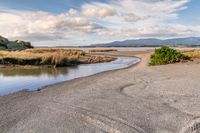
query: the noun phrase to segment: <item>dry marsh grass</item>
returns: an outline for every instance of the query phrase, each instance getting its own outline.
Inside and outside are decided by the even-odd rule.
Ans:
[[[89,53],[102,52],[106,52],[119,51],[116,49],[91,49],[90,48]]]
[[[0,64],[5,65],[49,65],[57,67],[58,66],[66,66],[78,64],[83,63],[89,63],[108,62],[114,60],[114,58],[108,57],[99,57],[85,56],[85,54],[83,50],[65,49],[26,49],[28,50],[18,51],[0,51]]]
[[[184,51],[184,54],[192,58],[195,58],[200,59],[200,50],[191,50],[189,51]]]
[[[19,51],[10,51],[12,52],[5,51],[1,51],[0,54],[1,64],[13,64],[26,65],[24,64],[33,65],[49,65],[62,66],[69,65],[73,63],[75,64],[79,62],[79,58],[80,56],[84,56],[84,51],[78,50],[74,50],[56,49],[27,49],[29,50]]]
[[[56,49],[50,48],[48,49],[37,48],[33,49],[30,49],[24,50],[25,52],[34,53],[41,53],[39,54],[46,53],[64,53],[65,55],[72,56],[83,56],[85,54],[83,50],[71,49]]]

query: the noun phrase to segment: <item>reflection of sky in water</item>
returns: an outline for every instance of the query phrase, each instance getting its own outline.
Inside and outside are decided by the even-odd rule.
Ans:
[[[26,89],[29,90],[35,90],[42,87],[43,86],[52,84],[77,78],[92,75],[101,72],[116,69],[128,67],[129,65],[134,64],[140,60],[136,58],[125,57],[121,57],[116,60],[112,62],[108,63],[88,64],[86,64],[80,65],[76,67],[56,68],[58,69],[50,68],[46,68],[30,70],[21,70],[7,71],[1,70],[0,73],[0,95],[3,95],[15,92]]]

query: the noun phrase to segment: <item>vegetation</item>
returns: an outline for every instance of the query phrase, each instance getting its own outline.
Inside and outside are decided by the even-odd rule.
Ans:
[[[63,66],[76,65],[82,63],[89,63],[108,62],[114,60],[114,58],[108,57],[102,57],[86,56],[83,50],[63,49],[26,49],[28,50],[18,51],[0,51],[0,64],[3,65],[47,65],[56,67]]]
[[[190,50],[184,51],[184,54],[192,58],[196,59],[200,59],[200,50],[198,49],[194,50]]]
[[[150,63],[148,64],[153,65],[162,65],[174,63],[188,60],[191,59],[186,55],[185,55],[180,52],[178,52],[178,51],[167,46],[164,46],[160,48],[155,50],[154,54],[152,56],[151,54]]]
[[[7,46],[3,44],[0,44],[0,50],[6,50],[7,48]]]
[[[7,50],[11,51],[22,50],[30,48],[34,48],[33,47],[30,42],[20,41],[19,40],[13,41],[9,41],[7,38],[0,36],[0,50]]]
[[[7,45],[5,45],[9,42],[8,39],[4,38],[5,37],[0,36],[0,50],[4,50],[7,49]]]
[[[48,48],[44,49],[46,48],[36,48],[32,49],[27,49],[23,51],[34,54],[39,54],[54,53],[63,53],[64,55],[73,56],[81,56],[85,55],[85,52],[83,50],[73,49],[62,49]]]
[[[117,49],[91,49],[90,48],[89,53],[102,52],[106,52],[117,51]]]

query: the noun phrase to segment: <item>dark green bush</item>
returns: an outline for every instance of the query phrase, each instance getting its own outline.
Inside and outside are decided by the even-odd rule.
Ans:
[[[178,52],[178,51],[167,46],[164,46],[160,48],[155,50],[154,54],[152,55],[151,55],[150,59],[150,63],[148,64],[153,65],[162,65],[174,63],[183,61],[188,60],[189,60],[189,57],[185,55],[180,52]]]

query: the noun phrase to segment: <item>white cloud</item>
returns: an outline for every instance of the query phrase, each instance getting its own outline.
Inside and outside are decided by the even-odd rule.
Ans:
[[[99,3],[95,2],[97,3],[87,4],[83,5],[82,7],[82,11],[83,15],[85,15],[87,17],[105,17],[112,16],[116,15],[116,9],[115,9],[111,6],[108,4]]]
[[[200,26],[187,26],[182,24],[174,23],[169,23],[170,20],[174,20],[178,19],[178,11],[187,9],[186,5],[190,0],[125,0],[114,0],[108,3],[94,2],[85,4],[81,6],[79,10],[71,9],[67,12],[55,15],[45,12],[18,11],[12,10],[5,10],[0,11],[0,34],[10,38],[17,39],[28,39],[38,44],[55,43],[55,45],[63,44],[70,45],[85,45],[87,44],[126,39],[134,38],[153,37],[166,38],[170,37],[191,36],[195,36],[200,33]]]
[[[56,37],[61,38],[67,38],[73,36],[73,34],[78,36],[79,35],[83,34],[87,34],[103,27],[91,21],[84,17],[76,15],[76,11],[75,10],[71,10],[65,14],[53,15],[50,14],[45,12],[22,12],[24,11],[18,12],[6,12],[0,13],[0,22],[1,20],[0,27],[1,31],[0,32],[3,35],[12,38],[35,38],[34,42],[35,41],[38,35],[39,40],[43,36],[47,39],[51,37],[56,38]]]

